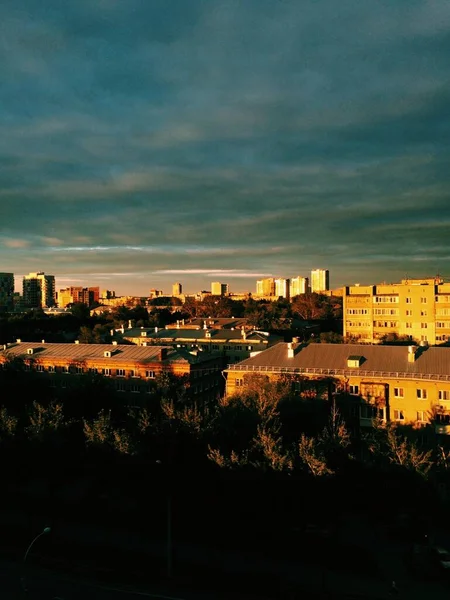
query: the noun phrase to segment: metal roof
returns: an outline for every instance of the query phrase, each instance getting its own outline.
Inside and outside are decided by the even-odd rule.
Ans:
[[[48,360],[52,359],[75,362],[92,361],[104,361],[110,363],[127,363],[184,362],[193,363],[211,360],[211,355],[199,353],[196,357],[185,350],[163,346],[150,346],[99,344],[38,343],[37,342],[23,342],[12,344],[8,344],[7,348],[0,351],[0,357],[22,357]],[[33,354],[28,356],[27,349],[33,349]],[[105,357],[105,351],[111,352],[111,357]],[[161,360],[161,352],[167,356]]]
[[[294,345],[294,357],[288,358],[288,344],[280,343],[256,355],[237,364],[228,366],[228,371],[258,371],[296,373],[310,373],[336,375],[356,375],[391,378],[395,377],[425,379],[450,380],[450,347],[419,347],[416,352],[414,361],[410,362],[408,358],[409,350],[407,346],[368,345],[346,344],[324,344]],[[359,368],[347,367],[347,360],[351,355],[363,357],[364,361]]]
[[[280,336],[267,335],[263,332],[255,331],[247,331],[245,338],[242,334],[241,330],[217,329],[201,329],[197,330],[193,329],[160,329],[156,332],[154,328],[134,328],[124,331],[123,339],[138,339],[167,340],[172,342],[181,341],[197,341],[201,340],[207,342],[209,341],[226,342],[230,341],[255,342],[267,341],[273,343],[282,339]],[[206,337],[207,332],[210,337]]]

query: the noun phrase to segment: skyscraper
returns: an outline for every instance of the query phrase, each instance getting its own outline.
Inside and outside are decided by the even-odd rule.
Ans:
[[[0,273],[0,310],[9,311],[13,310],[14,284],[14,273]]]
[[[55,306],[55,277],[52,275],[47,275],[43,272],[39,272],[35,273],[31,273],[23,277],[23,293],[24,305],[29,308],[46,308]]]
[[[315,292],[318,293],[329,290],[329,270],[321,269],[316,269],[311,271],[311,292]]]

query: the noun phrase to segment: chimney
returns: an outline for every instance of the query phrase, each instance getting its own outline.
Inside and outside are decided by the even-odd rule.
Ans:
[[[288,358],[293,358],[294,356],[294,349],[292,343],[289,342],[287,345],[287,354]]]
[[[45,340],[43,338],[41,341],[42,344],[45,344]]]
[[[79,340],[75,340],[74,344],[75,343],[77,345],[79,345]]]
[[[178,319],[176,322],[176,328],[179,329],[180,327],[180,322]]]
[[[410,345],[409,347],[408,345],[408,362],[410,363],[414,363],[416,359],[416,355],[417,353],[418,347],[414,345]]]
[[[207,329],[207,324],[206,319],[204,322],[203,329]]]
[[[128,322],[128,328],[131,329],[132,327],[132,322],[130,319]]]
[[[154,327],[156,328],[154,330],[156,334],[158,331],[158,327]]]
[[[242,326],[241,331],[242,339],[245,340],[246,340],[246,332],[244,328],[244,326]]]
[[[159,360],[161,360],[161,361],[167,358],[168,350],[165,346],[164,348],[160,348],[159,356]]]

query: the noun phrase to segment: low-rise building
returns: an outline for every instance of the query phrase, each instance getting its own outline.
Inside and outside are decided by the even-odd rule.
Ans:
[[[186,377],[189,387],[189,395],[201,403],[207,403],[215,400],[223,391],[223,379],[221,373],[222,364],[220,358],[211,354],[190,352],[182,348],[172,348],[153,345],[148,347],[142,346],[110,344],[48,343],[44,341],[40,343],[19,341],[4,346],[0,353],[0,366],[12,359],[19,358],[23,359],[26,369],[35,371],[50,379],[52,387],[68,387],[71,377],[87,373],[98,374],[114,380],[114,389],[118,392],[133,394],[137,400],[139,394],[151,394],[154,389],[154,382],[163,372]]]
[[[316,344],[280,343],[240,363],[231,365],[225,370],[227,395],[233,394],[246,384],[246,379],[258,375],[271,380],[283,377],[290,379],[295,390],[299,392],[315,383],[320,394],[329,399],[333,396],[346,402],[346,409],[363,426],[372,424],[374,418],[412,425],[417,427],[430,423],[436,424],[436,433],[450,434],[450,347],[361,345],[357,344]]]
[[[193,329],[169,329],[147,328],[142,327],[125,330],[122,336],[124,340],[140,346],[161,345],[192,350],[198,350],[203,353],[213,353],[221,356],[229,363],[241,361],[256,352],[262,352],[272,345],[281,341],[282,337],[255,330],[249,331],[242,329],[215,329],[211,328]]]

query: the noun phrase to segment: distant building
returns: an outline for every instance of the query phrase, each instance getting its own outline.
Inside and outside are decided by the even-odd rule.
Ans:
[[[304,294],[309,291],[309,278],[298,276],[290,279],[290,299],[298,295]]]
[[[28,308],[47,308],[55,306],[56,302],[55,283],[55,277],[52,275],[47,275],[43,272],[35,272],[23,277],[23,297],[24,305]]]
[[[275,294],[276,298],[281,297],[289,299],[290,295],[290,279],[279,278],[275,280]]]
[[[174,283],[172,287],[172,296],[176,297],[182,295],[182,284],[180,283]]]
[[[268,333],[254,330],[250,331],[244,329],[214,329],[207,326],[207,321],[202,329],[184,329],[180,328],[170,329],[148,328],[133,328],[123,331],[122,339],[140,346],[160,345],[186,349],[192,351],[197,351],[204,354],[212,353],[221,355],[224,360],[224,364],[237,362],[249,357],[254,353],[262,351],[283,339],[279,336],[269,335]]]
[[[0,273],[0,311],[12,311],[14,308],[14,273]]]
[[[59,290],[57,297],[59,307],[62,308],[74,303],[82,303],[90,306],[99,301],[100,294],[99,291],[99,287],[91,287],[87,288],[79,287],[69,287],[64,289]]]
[[[275,295],[275,282],[274,278],[265,278],[256,282],[256,296],[262,296],[269,297]]]
[[[227,294],[228,292],[228,284],[226,284],[219,282],[212,282],[211,285],[211,293],[212,295],[223,296]]]
[[[164,295],[162,290],[152,289],[151,289],[149,293],[149,298],[155,298],[160,297]]]
[[[321,269],[311,270],[311,292],[318,293],[323,292],[329,290],[330,285],[329,284],[329,270]]]
[[[116,295],[115,291],[107,290],[102,290],[101,293],[100,298],[103,299],[112,299],[116,297]]]

